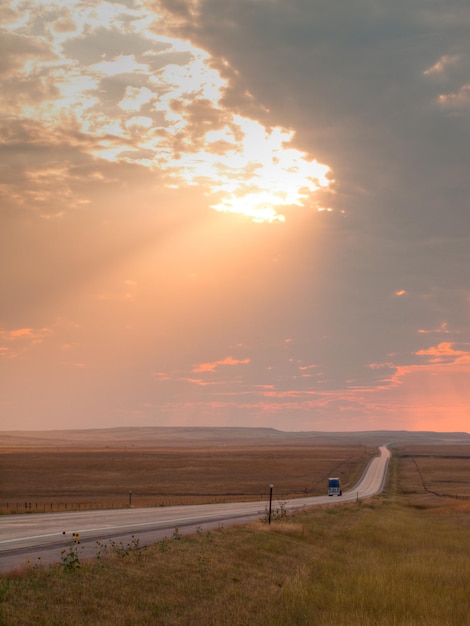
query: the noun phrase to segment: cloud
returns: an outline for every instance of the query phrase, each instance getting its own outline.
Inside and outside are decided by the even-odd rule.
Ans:
[[[421,334],[448,334],[451,332],[448,328],[448,324],[444,321],[438,328],[434,329],[420,329],[417,331]]]
[[[164,173],[167,185],[203,184],[214,199],[211,206],[218,211],[243,213],[257,221],[272,221],[285,219],[277,208],[303,204],[315,191],[330,184],[327,175],[329,168],[289,145],[294,134],[292,130],[265,127],[260,123],[238,114],[225,105],[222,97],[226,81],[210,63],[209,55],[189,42],[158,33],[162,27],[156,14],[137,0],[132,5],[100,3],[94,8],[73,1],[65,18],[59,5],[49,5],[47,26],[39,39],[35,32],[35,25],[42,15],[42,7],[26,1],[21,20],[7,24],[10,55],[8,62],[27,82],[26,93],[22,101],[10,99],[5,94],[20,92],[20,79],[12,76],[4,91],[4,99],[17,120],[36,122],[37,130],[45,137],[54,137],[70,150],[78,150],[79,160],[85,154],[92,158],[113,162],[129,162]],[[66,191],[62,200],[65,209],[71,199]],[[36,195],[30,199],[32,206],[42,196]],[[29,147],[23,146],[20,153],[28,155]],[[19,147],[13,136],[9,145]],[[50,167],[51,181],[55,174]]]
[[[0,328],[0,357],[17,358],[37,346],[43,343],[46,338],[50,336],[51,330],[47,328],[16,328],[10,329]]]
[[[0,74],[7,78],[12,77],[19,71],[23,73],[25,65],[29,62],[41,60],[43,62],[53,62],[57,60],[57,56],[44,41],[36,37],[3,30],[0,33],[0,41],[2,49],[2,56],[0,62]]]
[[[1,354],[18,357],[3,360],[1,407],[10,424],[31,424],[34,416],[48,424],[126,425],[130,419],[153,424],[260,424],[289,429],[349,429],[383,425],[405,427],[429,424],[468,424],[467,357],[469,338],[468,122],[469,12],[459,0],[424,4],[362,0],[337,6],[316,0],[104,2],[26,0],[0,7],[5,54],[0,61],[0,218]],[[35,406],[20,391],[34,389]]]
[[[438,102],[442,107],[456,111],[462,110],[466,109],[470,107],[470,83],[466,83],[459,88],[456,92],[444,94],[440,94],[438,98]]]
[[[418,351],[416,355],[423,356],[431,356],[430,363],[470,363],[470,352],[467,350],[456,350],[451,342],[443,342],[435,346]]]
[[[458,62],[460,58],[458,55],[451,55],[445,54],[433,65],[425,70],[424,69],[423,75],[429,76],[435,74],[442,74],[451,66]]]
[[[207,363],[201,363],[196,366],[191,370],[196,373],[201,372],[214,372],[221,366],[231,366],[250,363],[250,358],[240,359],[234,359],[231,355],[221,360],[213,362]]]
[[[372,220],[380,196],[380,213],[388,213],[388,231],[406,230],[407,236],[417,240],[436,234],[464,232],[465,217],[458,194],[453,193],[454,203],[445,197],[442,181],[469,166],[464,137],[465,119],[460,123],[442,116],[443,111],[434,105],[443,88],[423,72],[439,63],[448,69],[448,79],[457,80],[456,72],[468,74],[469,43],[465,33],[469,22],[468,13],[457,0],[444,10],[441,3],[423,7],[409,4],[362,1],[353,5],[342,3],[341,10],[318,1],[295,0],[290,3],[243,0],[223,7],[213,0],[198,2],[190,20],[182,21],[180,11],[174,31],[199,42],[221,64],[226,63],[238,70],[230,76],[232,91],[238,94],[248,92],[268,108],[263,117],[281,125],[287,120],[296,128],[296,140],[301,147],[316,154],[320,161],[328,163],[335,173],[335,196],[328,201],[333,208],[352,212],[363,220]],[[427,206],[422,220],[416,216],[417,206]],[[454,89],[444,94],[457,94],[464,103],[464,93]],[[164,5],[171,15],[172,3],[165,1]],[[433,37],[437,23],[440,35]]]

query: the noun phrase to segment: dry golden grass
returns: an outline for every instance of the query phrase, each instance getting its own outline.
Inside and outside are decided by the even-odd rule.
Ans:
[[[275,484],[277,498],[300,495],[325,493],[327,476],[333,474],[342,476],[345,488],[355,484],[376,449],[356,445],[346,446],[284,446],[208,447],[181,447],[139,450],[105,450],[81,449],[57,450],[53,449],[3,450],[0,454],[0,469],[3,479],[0,491],[0,510],[14,512],[19,502],[19,512],[24,511],[24,502],[31,502],[31,511],[56,510],[58,506],[67,504],[68,508],[106,506],[126,506],[129,502],[129,491],[132,491],[132,506],[153,506],[258,499],[266,495],[270,482]]]
[[[305,511],[267,526],[259,521],[244,527],[200,533],[182,539],[176,534],[144,551],[131,551],[120,558],[115,554],[104,560],[87,563],[77,570],[68,571],[62,564],[48,568],[34,568],[20,575],[5,576],[2,581],[2,625],[129,626],[133,625],[190,626],[327,626],[469,626],[470,552],[470,512],[465,501],[413,492],[415,475],[402,466],[409,461],[396,456],[392,459],[386,493],[365,502]]]
[[[214,626],[263,625],[314,625],[357,626],[365,624],[380,626],[390,625],[463,626],[468,624],[468,586],[470,582],[470,545],[468,529],[454,522],[451,508],[445,518],[435,516],[433,511],[419,511],[398,502],[373,502],[305,513],[282,525],[261,526],[259,522],[244,528],[214,531],[182,539],[169,539],[140,553],[86,565],[77,571],[65,572],[59,567],[32,571],[22,577],[6,577],[4,581],[3,623],[10,625],[131,625],[136,624]]]
[[[400,465],[402,474],[406,477],[408,490],[415,493],[425,492],[448,497],[470,498],[470,445],[408,445],[399,447],[398,451],[401,461]]]

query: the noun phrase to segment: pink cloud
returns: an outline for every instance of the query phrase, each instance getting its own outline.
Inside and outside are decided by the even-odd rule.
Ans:
[[[0,338],[9,341],[13,341],[20,338],[28,338],[37,339],[49,333],[49,329],[45,328],[35,329],[27,327],[8,330],[0,328]]]
[[[446,322],[443,322],[438,329],[420,329],[419,328],[418,333],[423,334],[447,334],[450,332],[447,327],[448,326]]]
[[[185,378],[183,379],[179,379],[191,384],[195,384],[201,386],[205,386],[218,385],[225,384],[225,381],[207,381],[202,379],[190,378]]]
[[[315,365],[307,365],[303,366],[299,365],[299,370],[303,371],[311,369],[314,369],[318,367],[318,366],[314,364]]]
[[[231,365],[229,366],[235,365],[246,364],[250,363],[250,358],[242,359],[235,359],[231,356],[229,356],[224,359],[217,361],[197,364],[191,371],[195,373],[202,372],[215,372],[218,367],[220,366]]]
[[[13,330],[8,333],[10,338],[14,339],[13,338],[25,336],[31,336],[33,332],[33,329],[29,328],[18,328],[20,329]]]
[[[456,363],[461,362],[470,363],[470,353],[462,350],[454,350],[452,342],[442,342],[436,346],[433,346],[427,349],[418,351],[416,354],[422,356],[429,356],[434,357],[429,361],[432,363],[440,363],[452,361]]]
[[[30,347],[39,344],[43,343],[45,337],[50,334],[50,329],[44,328],[35,329],[27,327],[20,328],[9,330],[0,327],[0,341],[4,343],[4,345],[0,345],[0,355],[6,356],[12,358],[16,357]],[[12,350],[5,342],[13,345]]]

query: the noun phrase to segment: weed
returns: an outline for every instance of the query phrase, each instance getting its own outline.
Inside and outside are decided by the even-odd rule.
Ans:
[[[139,555],[146,549],[146,546],[140,546],[140,540],[133,535],[130,542],[126,544],[123,542],[117,542],[110,540],[106,543],[100,541],[96,541],[97,547],[96,558],[100,561],[104,556],[114,555],[120,558],[124,558],[128,556],[132,553]]]
[[[61,550],[61,556],[60,561],[62,565],[64,571],[74,571],[81,568],[80,551],[82,547],[79,547],[80,541],[79,539],[80,535],[78,532],[73,532],[71,541],[67,545],[67,547]],[[67,535],[65,531],[63,531],[63,535]]]
[[[168,537],[164,537],[164,539],[158,543],[159,549],[161,553],[163,553],[167,551],[169,547],[169,541]]]
[[[338,506],[338,513],[331,517],[324,508],[291,513],[287,523],[277,522],[270,533],[260,521],[252,525],[189,536],[177,543],[170,537],[149,548],[140,561],[130,568],[127,559],[113,558],[105,568],[102,563],[84,562],[79,576],[64,576],[61,566],[24,572],[7,577],[8,582],[0,584],[3,624],[64,624],[71,626],[106,624],[202,624],[222,626],[267,625],[297,626],[314,624],[359,626],[367,625],[381,626],[423,624],[427,626],[454,626],[468,624],[468,590],[470,582],[470,537],[468,531],[468,513],[462,513],[456,501],[443,508],[416,509],[409,506],[409,496],[394,495],[380,506],[358,505]],[[103,551],[111,556],[112,544],[105,542]],[[433,502],[441,503],[441,499],[434,497]]]
[[[108,544],[102,542],[98,540],[96,542],[96,556],[97,560],[101,560],[101,559],[109,554]]]
[[[42,565],[41,558],[42,557],[38,556],[35,561],[31,561],[29,558],[27,562],[28,569],[32,570],[36,570],[39,569]]]
[[[284,503],[276,503],[271,515],[274,526],[267,533],[266,518],[251,525],[203,533],[201,528],[183,541],[172,541],[171,535],[148,549],[147,553],[130,567],[126,558],[113,558],[105,568],[102,563],[84,562],[79,576],[68,576],[63,574],[64,564],[42,569],[33,567],[0,580],[1,624],[66,624],[70,626],[105,624],[202,624],[222,626],[311,625],[386,626],[399,625],[454,626],[468,624],[468,591],[470,584],[470,540],[467,501],[444,500],[423,491],[414,465],[409,457],[396,457],[391,461],[387,495],[339,507],[308,509],[288,515]],[[434,485],[437,479],[428,473],[434,468],[424,456],[419,459],[426,479]],[[113,556],[112,542],[96,542],[98,554]],[[130,554],[139,541],[133,539],[128,547],[114,542],[123,555]],[[466,466],[456,474],[456,487],[468,478]],[[180,539],[182,535],[177,527],[172,538]],[[79,547],[72,541],[70,548],[78,553]],[[448,463],[443,456],[439,463]]]
[[[175,528],[172,535],[172,539],[175,540],[180,540],[182,539],[182,535],[178,527],[175,527]]]
[[[268,524],[270,518],[272,522],[284,522],[290,519],[289,513],[286,507],[287,503],[284,501],[280,501],[277,506],[272,507],[271,512],[271,516],[269,516],[269,510],[267,504],[265,508],[265,513],[261,521]]]

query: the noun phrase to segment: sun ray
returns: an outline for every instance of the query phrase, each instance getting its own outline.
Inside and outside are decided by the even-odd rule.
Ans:
[[[111,162],[126,162],[163,173],[168,186],[203,185],[209,197],[208,205],[217,211],[242,214],[257,222],[284,222],[284,208],[292,206],[302,207],[307,199],[320,188],[329,187],[329,168],[292,146],[295,134],[292,130],[278,127],[268,129],[261,122],[236,114],[223,104],[223,95],[228,83],[212,65],[210,55],[189,42],[159,33],[159,17],[138,0],[130,8],[120,3],[99,2],[91,6],[72,0],[65,9],[62,3],[36,1],[12,3],[13,10],[6,28],[25,48],[22,65],[15,69],[40,97],[24,96],[23,101],[14,103],[16,114],[27,120],[34,120],[45,135],[81,135],[87,140],[82,148],[95,158]],[[48,12],[40,34],[36,28],[38,18]],[[133,52],[121,52],[126,48],[130,51],[138,35],[140,44]]]

